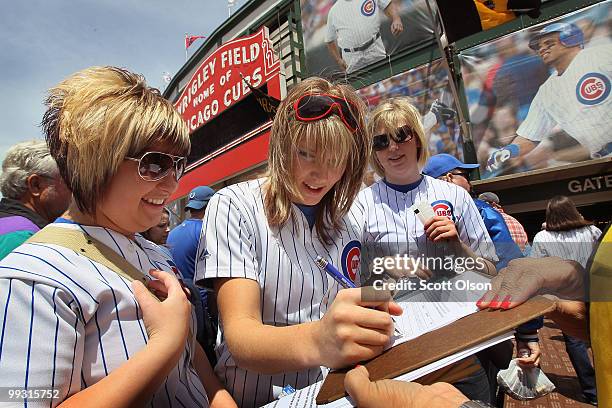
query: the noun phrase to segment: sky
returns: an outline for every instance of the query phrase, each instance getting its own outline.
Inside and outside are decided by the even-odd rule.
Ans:
[[[2,93],[0,100],[0,159],[4,159],[6,151],[11,145],[21,141],[44,138],[39,125],[44,111],[43,100],[47,90],[72,73],[89,66],[100,65],[115,65],[143,74],[150,86],[164,90],[163,72],[175,74],[185,62],[184,38],[186,33],[193,35],[209,35],[228,18],[227,0],[42,0],[2,1],[0,16],[0,89]],[[190,56],[204,40],[198,40],[189,49]],[[249,0],[237,0],[232,10],[236,10]]]

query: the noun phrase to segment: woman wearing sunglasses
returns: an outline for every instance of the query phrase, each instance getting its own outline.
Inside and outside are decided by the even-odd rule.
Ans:
[[[42,125],[53,157],[63,178],[71,190],[73,199],[66,213],[41,231],[55,231],[57,241],[33,241],[18,247],[0,263],[0,307],[2,311],[0,350],[0,386],[41,391],[27,394],[29,402],[46,406],[111,407],[155,406],[160,407],[202,407],[217,404],[228,407],[236,406],[214,375],[202,350],[192,335],[194,329],[192,308],[174,273],[172,260],[156,245],[137,235],[157,223],[185,168],[185,157],[190,147],[187,129],[178,113],[155,89],[147,87],[143,77],[115,67],[93,67],[74,74],[49,91]],[[56,243],[66,236],[87,239],[77,250],[65,242]],[[127,277],[149,281],[149,289],[159,294],[161,301],[152,296],[140,281]],[[93,259],[94,247],[100,249],[110,264],[100,257]],[[123,261],[123,268],[113,269]]]
[[[353,279],[359,262],[360,233],[349,210],[360,187],[370,148],[364,123],[365,105],[352,88],[311,77],[293,87],[280,105],[274,120],[270,138],[268,175],[263,178],[230,186],[219,191],[210,201],[206,215],[196,268],[196,283],[213,284],[217,294],[221,334],[217,346],[218,361],[215,370],[239,405],[258,406],[274,400],[287,385],[299,389],[321,380],[324,374],[321,366],[338,368],[374,357],[382,352],[393,331],[392,314],[402,313],[395,303],[388,305],[388,312],[364,307],[384,305],[373,302],[362,302],[360,289],[344,289],[329,275],[318,267],[315,261],[319,255]]]
[[[393,271],[392,274],[415,274],[422,278],[429,278],[433,274],[455,273],[438,266],[446,262],[435,262],[437,258],[445,261],[450,257],[458,262],[465,262],[468,257],[476,270],[487,272],[496,270],[490,260],[496,260],[493,245],[471,197],[462,189],[431,177],[421,175],[419,168],[425,164],[428,154],[424,133],[418,110],[405,98],[395,98],[382,103],[371,113],[369,125],[373,135],[371,161],[372,166],[382,179],[359,193],[355,206],[363,212],[365,221],[363,244],[376,248],[377,256],[392,256],[408,254],[414,259],[420,258],[417,270]],[[473,376],[457,384],[469,397],[489,401],[487,379],[481,367],[474,363]],[[418,205],[433,207],[435,216],[421,222],[414,209]]]

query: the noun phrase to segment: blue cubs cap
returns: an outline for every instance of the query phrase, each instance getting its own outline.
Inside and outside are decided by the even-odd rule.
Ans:
[[[528,47],[536,51],[539,49],[539,42],[540,38],[553,33],[559,33],[559,41],[566,47],[571,47],[580,46],[582,49],[584,42],[584,35],[580,28],[575,23],[565,23],[558,22],[549,25],[543,28],[532,36],[528,44]]]
[[[187,209],[200,210],[206,206],[211,198],[215,193],[213,189],[207,186],[199,186],[190,191],[188,198],[189,200],[185,208]]]
[[[431,177],[436,178],[440,177],[457,168],[466,169],[470,170],[479,167],[479,164],[467,164],[462,162],[450,154],[443,154],[445,153],[432,156],[427,162],[422,171],[422,173]]]

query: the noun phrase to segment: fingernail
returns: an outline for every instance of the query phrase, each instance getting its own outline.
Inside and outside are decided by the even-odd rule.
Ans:
[[[501,304],[501,308],[504,309],[509,309],[510,307],[511,300],[511,296],[509,295],[507,295],[503,300]]]
[[[489,307],[494,308],[500,307],[499,306],[498,297],[496,294],[491,300],[489,306]]]

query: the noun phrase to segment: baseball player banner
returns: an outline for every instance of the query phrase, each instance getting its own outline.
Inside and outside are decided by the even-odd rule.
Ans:
[[[608,0],[597,4],[461,52],[460,58],[474,141],[483,178],[516,173],[612,156],[612,98],[610,94],[612,83],[612,47],[610,11],[612,1]]]
[[[311,75],[331,76],[337,73],[350,73],[365,69],[372,64],[388,58],[392,55],[411,47],[421,45],[434,39],[432,23],[426,1],[432,0],[300,0],[301,8],[301,18],[308,70]],[[509,1],[473,0],[481,20],[482,29],[488,29],[517,17],[513,11],[519,10],[525,11],[539,5],[539,1]]]
[[[431,154],[446,153],[451,154],[463,161],[463,149],[461,132],[456,113],[456,109],[449,85],[447,72],[439,59],[394,76],[369,86],[360,89],[358,93],[363,96],[371,109],[375,108],[378,104],[391,97],[404,96],[410,97],[414,106],[421,112],[425,133],[428,138],[429,149]]]
[[[310,74],[329,76],[333,73],[342,72],[351,73],[364,68],[402,50],[428,40],[433,40],[433,30],[425,0],[300,0],[302,25],[308,70]]]

